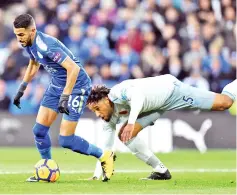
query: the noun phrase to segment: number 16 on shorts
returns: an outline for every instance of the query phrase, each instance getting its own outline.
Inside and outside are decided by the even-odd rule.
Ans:
[[[70,95],[69,98],[68,105],[74,112],[79,113],[80,113],[83,107],[84,101],[84,97],[83,95],[77,96],[79,95]]]

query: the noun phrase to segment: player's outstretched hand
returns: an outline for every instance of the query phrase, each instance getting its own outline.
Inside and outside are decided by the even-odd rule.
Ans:
[[[69,95],[62,94],[59,101],[58,109],[60,113],[64,113],[68,115],[69,115],[68,103],[69,99]]]
[[[131,139],[132,138],[132,134],[134,129],[134,125],[132,124],[127,124],[124,128],[122,133],[121,136],[121,140],[124,144],[125,143]]]
[[[21,108],[20,103],[20,99],[23,95],[24,93],[20,91],[18,91],[14,99],[13,104],[16,105],[20,110]]]

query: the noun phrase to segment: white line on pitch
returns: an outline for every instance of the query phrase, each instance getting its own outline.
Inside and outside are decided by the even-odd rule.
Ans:
[[[223,173],[230,172],[237,172],[237,169],[208,169],[202,168],[204,169],[170,169],[170,172],[179,172],[183,173],[188,172],[192,172],[196,173],[197,172],[201,173],[210,172],[210,173],[215,172],[225,172]],[[59,172],[67,174],[72,174],[89,173],[93,173],[93,170],[62,170]],[[146,173],[151,171],[153,170],[125,170],[127,169],[121,170],[122,169],[114,171],[117,173]],[[0,170],[0,174],[21,174],[32,173],[32,171],[8,171]]]

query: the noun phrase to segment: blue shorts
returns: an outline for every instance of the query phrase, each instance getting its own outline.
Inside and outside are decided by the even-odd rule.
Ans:
[[[75,86],[69,98],[68,106],[69,110],[69,115],[63,114],[63,118],[66,120],[73,121],[78,121],[80,117],[83,113],[89,95],[91,91],[91,85],[86,85],[88,86],[79,87]],[[64,89],[64,87],[59,85],[56,83],[52,81],[46,91],[43,97],[41,104],[43,106],[51,109],[58,113],[58,105],[60,97]]]

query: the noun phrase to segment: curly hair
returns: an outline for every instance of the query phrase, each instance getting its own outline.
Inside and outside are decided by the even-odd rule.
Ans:
[[[110,91],[111,90],[104,85],[97,85],[93,87],[91,92],[89,96],[87,101],[87,105],[93,103],[100,101],[102,99],[108,95]]]

